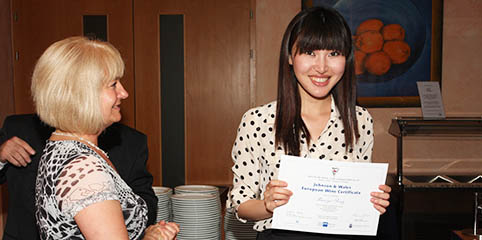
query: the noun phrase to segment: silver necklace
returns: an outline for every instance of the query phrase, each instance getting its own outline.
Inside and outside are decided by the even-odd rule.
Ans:
[[[53,135],[64,136],[76,138],[86,143],[91,147],[97,150],[102,153],[107,157],[108,157],[108,154],[101,149],[96,145],[89,141],[81,137],[74,134],[69,133],[59,132],[53,131],[55,132],[52,132]]]

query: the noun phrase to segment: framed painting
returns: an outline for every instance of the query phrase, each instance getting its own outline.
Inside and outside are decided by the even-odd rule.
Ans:
[[[357,84],[358,104],[367,107],[420,107],[420,102],[416,81],[434,81],[441,82],[441,64],[443,0],[365,0],[361,1],[355,0],[302,0],[302,9],[318,6],[330,6],[339,11],[345,18],[352,32],[354,47]]]

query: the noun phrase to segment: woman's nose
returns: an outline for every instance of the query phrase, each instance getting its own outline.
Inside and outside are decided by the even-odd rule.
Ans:
[[[317,56],[317,57],[314,64],[314,69],[319,72],[322,73],[327,71],[327,64],[325,56],[321,55],[322,56]]]
[[[129,95],[128,93],[120,82],[119,83],[119,89],[118,87],[117,92],[118,98],[122,99],[126,99]]]

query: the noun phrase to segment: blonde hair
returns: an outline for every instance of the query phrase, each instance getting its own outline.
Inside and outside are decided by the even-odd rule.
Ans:
[[[63,131],[87,134],[96,134],[104,130],[105,126],[100,104],[100,95],[102,88],[111,81],[122,77],[124,72],[124,63],[118,50],[109,43],[88,39],[84,37],[70,37],[63,40],[56,42],[47,48],[38,61],[33,72],[31,89],[37,113],[42,121],[53,127]]]

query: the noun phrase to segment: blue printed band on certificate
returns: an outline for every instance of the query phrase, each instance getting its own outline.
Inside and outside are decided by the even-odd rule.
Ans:
[[[288,187],[293,193],[288,203],[275,209],[273,216],[272,228],[299,231],[332,234],[357,235],[367,235],[372,236],[376,235],[380,213],[374,207],[370,200],[370,193],[379,191],[378,186],[385,183],[388,167],[388,163],[359,163],[335,161],[325,161],[282,155],[278,179],[288,182]]]

